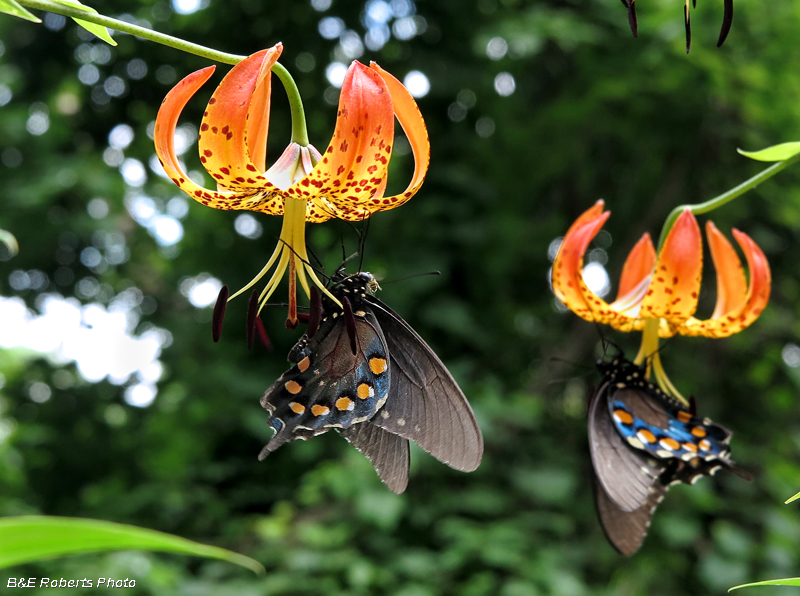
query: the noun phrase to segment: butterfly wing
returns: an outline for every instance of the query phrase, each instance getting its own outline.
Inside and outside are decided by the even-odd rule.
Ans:
[[[589,411],[589,425],[588,430],[591,456],[594,470],[603,493],[623,512],[632,512],[639,510],[650,496],[664,467],[657,461],[630,447],[619,434],[609,411],[608,404],[613,387],[611,383],[605,382],[591,399]]]
[[[377,426],[407,439],[413,440],[425,450],[442,462],[461,471],[474,471],[480,463],[483,451],[483,438],[471,408],[463,393],[442,362],[420,336],[393,311],[379,300],[368,296],[367,302],[383,331],[391,360],[391,384],[389,398],[372,422]]]
[[[666,494],[667,487],[659,483],[654,484],[652,491],[638,509],[631,511],[626,511],[619,507],[605,490],[600,482],[595,478],[594,484],[596,509],[605,535],[614,548],[622,555],[629,556],[635,553],[641,547],[649,528],[654,511]]]
[[[361,423],[339,431],[342,436],[355,448],[368,458],[379,476],[389,489],[398,494],[404,493],[408,482],[409,460],[409,444],[408,440],[380,428],[369,421]]]
[[[331,428],[346,429],[372,418],[386,400],[389,389],[388,357],[385,339],[373,314],[366,312],[355,318],[356,350],[354,354],[344,317],[334,312],[328,315],[313,338],[304,336],[290,352],[290,359],[296,363],[272,385],[261,399],[262,406],[270,412],[269,424],[277,431],[258,458],[262,459],[286,442],[299,438],[308,438],[325,432]]]

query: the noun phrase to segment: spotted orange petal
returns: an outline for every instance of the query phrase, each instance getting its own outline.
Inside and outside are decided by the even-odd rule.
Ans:
[[[154,133],[154,139],[156,152],[165,171],[174,183],[191,197],[204,204],[217,208],[223,208],[230,201],[235,201],[241,198],[240,194],[213,191],[200,186],[191,180],[180,164],[175,151],[174,138],[177,122],[180,114],[188,101],[213,73],[216,67],[211,66],[191,74],[178,83],[167,95],[162,103],[157,116]]]
[[[696,220],[690,210],[686,209],[678,218],[668,236],[658,257],[650,286],[644,299],[639,314],[640,318],[662,318],[674,325],[680,325],[690,317],[696,310],[702,274],[702,240],[700,230]]]
[[[166,96],[159,110],[156,120],[154,139],[156,152],[165,171],[175,184],[195,200],[210,207],[226,210],[252,210],[278,215],[283,214],[283,200],[275,190],[259,189],[251,189],[238,192],[213,191],[200,186],[191,180],[182,168],[175,151],[174,136],[179,117],[188,101],[216,70],[213,66],[192,73],[179,82]]]
[[[209,101],[200,127],[199,144],[200,160],[222,188],[240,190],[258,188],[272,189],[273,187],[262,174],[265,168],[266,144],[269,116],[271,81],[271,69],[281,54],[282,44],[253,54],[233,67],[217,88]]]
[[[580,216],[567,232],[553,266],[552,282],[554,292],[559,299],[574,312],[586,320],[608,324],[622,331],[629,331],[634,328],[635,320],[623,313],[617,311],[588,288],[583,279],[583,256],[589,244],[602,227],[609,216],[610,212],[602,212],[603,202],[599,201],[592,208]]]
[[[706,234],[717,275],[717,302],[711,318],[715,319],[740,307],[746,301],[747,287],[747,281],[741,261],[732,245],[716,227],[713,222],[709,221],[706,224]]]
[[[373,70],[354,60],[349,68],[342,86],[336,124],[332,139],[321,160],[310,173],[286,191],[287,196],[312,199],[307,218],[334,217],[352,221],[362,220],[370,216],[369,200],[384,189],[394,136],[394,115],[391,95],[382,77]]]
[[[592,207],[580,215],[565,234],[553,265],[551,278],[553,291],[558,299],[574,312],[583,318],[591,321],[595,320],[591,310],[586,304],[579,285],[582,279],[583,256],[588,245],[602,227],[609,216],[611,212],[603,212],[604,202],[600,199]]]
[[[744,301],[737,307],[706,321],[700,321],[693,317],[678,331],[684,335],[701,335],[711,337],[726,337],[742,330],[751,324],[756,320],[768,303],[771,289],[771,274],[768,262],[762,250],[745,234],[734,229],[733,234],[743,251],[745,255],[750,273],[750,281]]]
[[[387,178],[384,178],[383,188],[371,200],[370,210],[374,212],[392,209],[408,201],[420,188],[425,178],[430,162],[430,142],[425,122],[414,98],[399,80],[373,62],[369,66],[382,77],[390,93],[394,112],[410,143],[415,162],[415,169],[411,181],[403,193],[389,197],[383,197]]]
[[[656,258],[656,253],[649,233],[645,233],[630,252],[624,264],[620,279],[618,294],[618,299],[620,299],[628,294],[633,290],[647,277],[652,274]]]

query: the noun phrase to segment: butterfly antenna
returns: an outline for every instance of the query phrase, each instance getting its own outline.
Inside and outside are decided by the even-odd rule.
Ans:
[[[279,239],[280,242],[284,243],[285,246],[306,265],[312,268],[313,271],[322,277],[328,282],[329,282],[331,278],[325,274],[324,267],[320,263],[320,267],[315,267],[309,260],[302,257],[296,252],[294,248],[283,240]],[[314,256],[315,260],[320,261],[316,257],[312,251],[312,256]]]
[[[364,253],[366,238],[368,233],[371,220],[365,215],[362,219],[362,227],[359,233],[359,239],[358,252],[360,256],[359,263],[358,272],[360,273],[362,269],[364,257]]]
[[[381,281],[381,285],[385,285],[399,282],[404,281],[415,278],[430,275],[437,275],[435,276],[441,275],[441,272],[437,270],[427,272],[414,274],[400,278],[387,281]]]

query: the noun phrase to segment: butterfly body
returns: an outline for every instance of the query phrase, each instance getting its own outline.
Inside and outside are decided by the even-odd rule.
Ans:
[[[259,457],[263,458],[286,442],[297,439],[307,439],[334,428],[370,459],[382,480],[396,493],[406,488],[409,456],[408,439],[413,440],[440,460],[459,470],[472,471],[480,463],[483,445],[481,434],[466,398],[439,359],[418,335],[397,314],[371,295],[378,286],[371,274],[363,273],[347,276],[338,271],[328,289],[342,304],[342,308],[328,297],[322,297],[319,322],[311,323],[307,332],[289,353],[288,360],[293,365],[267,390],[260,403],[270,414],[269,423],[276,432]]]
[[[730,459],[730,431],[706,418],[697,417],[690,409],[646,379],[645,369],[620,357],[611,361],[597,364],[604,377],[600,388],[592,397],[589,407],[589,439],[595,478],[595,496],[598,513],[605,532],[613,546],[624,555],[633,554],[642,544],[655,509],[665,495],[669,486],[676,483],[692,484],[703,476],[712,475],[722,467],[747,477]]]

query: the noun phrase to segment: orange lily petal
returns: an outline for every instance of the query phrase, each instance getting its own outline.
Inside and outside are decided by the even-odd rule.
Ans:
[[[668,236],[658,257],[650,286],[642,303],[639,318],[663,318],[673,325],[680,325],[690,317],[696,310],[702,274],[702,240],[698,224],[690,210],[686,209],[678,218]]]
[[[762,250],[745,234],[734,229],[733,234],[743,251],[745,255],[750,273],[750,281],[744,302],[736,308],[718,316],[706,321],[701,321],[692,317],[679,331],[682,335],[717,337],[727,337],[744,329],[756,320],[768,303],[771,289],[771,274],[768,262]]]
[[[351,221],[357,221],[370,217],[369,200],[384,188],[394,136],[394,118],[391,95],[379,73],[354,60],[349,68],[342,86],[336,125],[332,139],[321,160],[311,172],[286,191],[287,195],[299,199],[310,198],[314,203],[309,205],[307,219],[335,217]]]
[[[592,322],[607,323],[621,330],[631,330],[633,323],[632,319],[615,311],[603,300],[588,288],[583,279],[583,257],[587,247],[600,230],[610,215],[610,212],[602,212],[603,202],[599,200],[594,206],[582,214],[570,228],[564,238],[553,266],[552,283],[554,293],[567,307],[583,318]]]
[[[406,202],[415,195],[424,181],[430,162],[430,141],[425,123],[416,101],[406,88],[399,80],[373,62],[369,66],[382,77],[390,93],[394,112],[410,143],[415,162],[415,170],[411,181],[403,193],[389,197],[382,197],[385,189],[386,178],[384,178],[384,187],[371,200],[373,212],[392,209]]]
[[[647,277],[652,274],[656,258],[656,253],[649,233],[645,233],[630,252],[624,264],[621,275],[618,292],[618,300],[625,296],[634,289]]]
[[[195,200],[209,207],[226,210],[254,210],[279,215],[283,213],[282,201],[276,192],[270,192],[259,188],[241,192],[212,191],[194,183],[181,167],[174,148],[174,134],[180,114],[188,101],[216,70],[213,66],[192,73],[179,82],[167,95],[162,103],[157,116],[154,134],[155,149],[161,163],[168,175],[177,186]]]
[[[269,116],[269,97],[271,86],[271,69],[282,51],[282,45],[278,44],[272,48],[255,53],[233,67],[217,88],[209,101],[200,127],[199,144],[200,158],[206,169],[217,181],[220,186],[226,189],[272,189],[273,187],[262,174],[265,168],[265,148]],[[260,164],[254,163],[253,155]]]
[[[706,234],[712,258],[717,274],[717,302],[711,318],[715,319],[740,307],[746,301],[747,287],[747,282],[742,264],[732,245],[716,227],[713,222],[709,221],[706,224]]]
[[[589,209],[580,215],[570,227],[564,237],[553,265],[551,279],[553,291],[558,299],[574,312],[583,318],[593,321],[594,319],[584,300],[579,287],[579,281],[582,277],[583,258],[586,248],[610,215],[610,212],[603,212],[604,202],[600,199]]]

